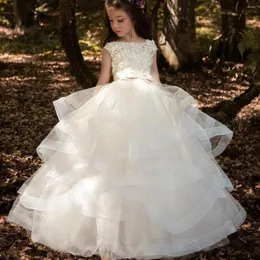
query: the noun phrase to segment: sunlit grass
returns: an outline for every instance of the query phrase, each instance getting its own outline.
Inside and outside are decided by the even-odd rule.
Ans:
[[[47,38],[45,34],[38,33],[37,29],[34,31],[32,30],[28,32],[16,33],[14,31],[13,35],[9,35],[9,37],[4,38],[2,37],[0,41],[0,54],[6,53],[11,54],[35,54],[53,52],[54,49],[61,49],[60,44],[60,42],[57,36],[53,34],[54,35],[47,35]]]
[[[219,35],[219,31],[221,27],[221,20],[220,7],[218,1],[207,0],[205,1],[198,1],[197,3],[196,14],[196,33],[197,37],[198,45],[200,48],[200,52],[203,54],[207,54],[209,50],[209,48],[212,42],[217,35]]]
[[[97,12],[90,12],[78,13],[77,16],[77,31],[79,39],[79,43],[83,54],[84,56],[91,55],[99,55],[101,51],[101,44],[104,32],[103,18],[103,14],[102,10]]]
[[[37,54],[41,53],[46,54],[52,53],[52,49],[54,48],[56,49],[60,48],[59,45],[53,44],[49,42],[49,43],[45,45],[41,44],[37,45],[35,44],[31,44],[23,42],[8,40],[9,41],[4,40],[6,41],[2,41],[0,45],[0,53],[5,53],[18,54]]]
[[[197,37],[198,45],[200,48],[201,53],[204,54],[208,53],[209,49],[210,46],[213,40],[219,33],[215,28],[209,27],[199,27],[197,28],[196,29],[196,33]]]
[[[81,49],[83,55],[91,55],[100,54],[101,52],[101,45],[98,41],[98,44],[97,41],[83,40],[79,40],[79,42]]]

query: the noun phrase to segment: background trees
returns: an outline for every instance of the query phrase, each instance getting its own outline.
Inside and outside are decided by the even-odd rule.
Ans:
[[[18,0],[14,0],[13,2],[13,6],[14,20],[15,24],[20,27],[24,26],[27,27],[34,25],[34,14],[37,1],[35,0],[23,0],[25,1]]]
[[[160,39],[159,43],[162,50],[162,53],[167,61],[171,69],[174,70],[181,68],[191,68],[196,63],[197,59],[196,27],[195,22],[195,14],[196,0],[168,0],[163,2],[163,11],[164,15],[163,22],[163,28],[161,32],[156,32],[160,34]]]
[[[159,47],[159,56],[160,68],[164,68],[171,72],[179,70],[194,70],[203,65],[203,57],[207,57],[211,64],[217,68],[220,64],[224,66],[224,61],[231,61],[240,62],[248,59],[248,55],[253,48],[244,44],[243,55],[239,50],[239,45],[244,38],[248,37],[248,34],[242,34],[247,29],[246,22],[247,11],[255,4],[256,8],[256,1],[238,0],[220,1],[212,0],[203,1],[187,0],[149,0],[149,5],[151,9],[152,18],[154,22],[154,35]],[[84,87],[90,87],[95,85],[97,78],[84,60],[81,50],[82,47],[79,41],[80,37],[77,32],[77,18],[81,19],[81,16],[89,16],[90,13],[99,13],[102,18],[102,9],[103,1],[63,0],[15,0],[7,2],[13,6],[14,14],[14,21],[17,27],[29,27],[36,24],[37,17],[41,12],[41,6],[46,6],[54,8],[58,6],[56,10],[59,14],[60,19],[59,36],[62,47],[70,64],[71,72],[75,77],[77,82]],[[219,104],[213,108],[204,110],[209,113],[213,113],[217,118],[220,111],[231,118],[235,116],[242,107],[250,102],[253,98],[259,94],[258,82],[254,80],[259,78],[249,74],[250,81],[249,87],[246,92],[232,100]],[[203,43],[198,35],[198,23],[204,23],[209,17],[213,23],[208,25],[209,29],[214,28],[214,36],[208,46],[208,50],[204,48]],[[207,12],[208,17],[202,15],[199,20],[199,15],[198,11],[204,9],[209,8],[211,13]],[[76,13],[79,13],[78,18]]]
[[[78,37],[76,31],[76,18],[75,14],[76,6],[76,0],[60,0],[59,8],[60,14],[60,40],[70,64],[71,71],[74,76],[79,84],[86,86],[94,86],[96,82],[96,77],[84,61],[79,45],[78,41]]]
[[[242,62],[247,61],[246,67],[256,67],[254,74],[247,70],[247,75],[249,86],[247,90],[239,96],[232,100],[221,103],[210,109],[204,110],[209,113],[218,114],[220,111],[231,118],[235,116],[242,107],[250,102],[253,98],[259,94],[259,73],[258,69],[259,59],[259,49],[246,43],[253,37],[257,38],[257,32],[245,33],[248,29],[247,22],[247,15],[254,16],[253,8],[258,9],[257,1],[241,0],[208,0],[204,1],[198,0],[149,0],[149,5],[151,9],[152,19],[154,23],[154,37],[159,47],[159,52],[160,70],[165,69],[170,72],[174,72],[180,70],[192,70],[209,65],[218,68],[225,65],[227,61]],[[84,87],[90,87],[94,85],[97,79],[82,54],[82,47],[84,50],[84,40],[79,39],[83,36],[78,35],[79,25],[77,19],[82,20],[82,16],[86,18],[85,23],[89,22],[93,24],[93,13],[98,13],[101,20],[104,1],[100,0],[95,1],[71,0],[1,0],[2,5],[13,8],[13,17],[12,21],[18,28],[27,28],[37,24],[39,20],[37,17],[45,14],[45,9],[52,8],[59,16],[59,26],[57,26],[60,41],[70,65],[71,72],[75,77],[77,82]],[[98,24],[91,28],[91,33],[88,29],[84,33],[100,34],[93,37],[92,44],[100,37],[102,30]],[[208,30],[203,36],[209,39],[206,49],[202,39],[202,35],[200,30],[202,26]],[[252,60],[252,53],[257,58]],[[211,24],[205,25],[210,20]]]

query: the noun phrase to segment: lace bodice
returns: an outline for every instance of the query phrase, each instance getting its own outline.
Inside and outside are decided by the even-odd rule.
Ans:
[[[152,66],[153,56],[156,52],[157,48],[153,40],[148,40],[148,39],[143,42],[122,42],[116,41],[107,43],[104,47],[104,49],[108,50],[112,58],[112,71],[114,79],[115,80],[130,77],[139,77],[140,75],[145,76],[150,76],[151,66]]]

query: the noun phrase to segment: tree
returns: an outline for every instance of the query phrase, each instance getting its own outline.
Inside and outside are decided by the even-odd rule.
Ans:
[[[231,0],[227,1],[221,0],[222,16],[222,35],[213,42],[210,53],[210,57],[214,59],[220,56],[222,63],[226,60],[234,60],[236,61],[244,59],[246,60],[245,67],[245,72],[247,73],[249,80],[249,88],[244,92],[233,100],[224,101],[211,108],[205,108],[203,111],[222,121],[226,116],[229,120],[233,119],[242,108],[247,105],[256,97],[260,94],[260,52],[259,38],[256,33],[246,30],[246,21],[245,10],[247,6],[247,0]]]
[[[94,0],[89,1],[83,0],[78,0],[78,5],[80,10],[84,11],[88,10],[86,11],[95,11],[101,8],[104,4],[104,0],[98,0],[92,1]]]
[[[79,84],[85,87],[93,87],[97,81],[96,77],[85,62],[81,52],[80,47],[78,42],[78,38],[76,30],[76,15],[75,17],[76,0],[60,0],[59,6],[60,12],[60,39],[66,55],[69,62],[71,71],[74,76]]]
[[[220,0],[220,3],[222,15],[222,26],[221,31],[222,31],[221,35],[214,40],[212,44],[210,52],[210,56],[213,60],[219,57],[224,60],[231,60],[238,61],[242,59],[238,50],[238,45],[241,39],[241,34],[246,27],[246,17],[245,12],[247,5],[247,0]]]
[[[175,70],[179,68],[189,68],[196,63],[197,59],[196,41],[195,18],[195,14],[196,0],[166,0],[164,7],[164,28],[159,40],[161,50],[171,69]]]
[[[14,0],[13,3],[13,9],[15,24],[19,27],[28,27],[33,26],[35,22],[34,19],[34,14],[36,2],[36,0]]]
[[[39,5],[43,5],[47,4],[51,7],[53,8],[57,8],[59,4],[59,0],[37,0],[37,1]]]
[[[240,95],[235,98],[232,100],[226,100],[219,103],[216,106],[212,107],[208,107],[202,108],[203,111],[209,115],[222,122],[223,123],[227,122],[235,118],[235,116],[239,113],[242,108],[251,103],[251,101],[255,98],[260,94],[260,87],[253,82],[250,82],[250,85],[248,89]]]

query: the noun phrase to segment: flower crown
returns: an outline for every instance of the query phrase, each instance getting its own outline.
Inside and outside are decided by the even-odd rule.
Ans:
[[[124,2],[128,4],[135,5],[139,8],[143,10],[145,9],[146,1],[144,0],[124,0]]]

